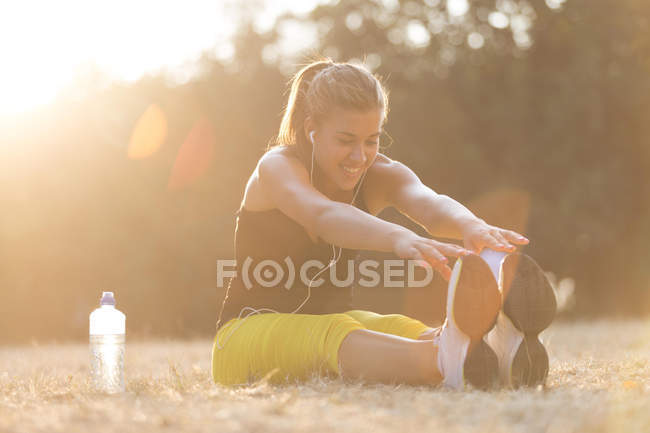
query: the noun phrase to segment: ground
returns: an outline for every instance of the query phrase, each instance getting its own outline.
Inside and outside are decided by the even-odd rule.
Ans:
[[[278,387],[261,382],[247,387],[228,389],[212,384],[209,373],[211,341],[128,341],[126,360],[127,391],[123,395],[107,396],[93,394],[88,377],[88,346],[84,344],[58,344],[0,347],[0,432],[158,432],[214,431],[315,432],[345,431],[364,432],[424,431],[447,432],[650,432],[650,320],[555,323],[542,335],[550,351],[551,369],[546,387],[516,391],[504,390],[489,392],[471,391],[459,392],[438,388],[345,383],[339,380],[324,379]]]

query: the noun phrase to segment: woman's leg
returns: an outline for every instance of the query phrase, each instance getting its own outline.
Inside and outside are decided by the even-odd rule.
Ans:
[[[431,328],[418,320],[399,314],[384,315],[364,310],[352,310],[344,313],[363,325],[368,330],[359,330],[350,333],[343,342],[339,351],[339,364],[344,377],[387,383],[437,384],[442,380],[437,361],[437,349],[431,340],[440,333],[440,328]]]
[[[489,266],[478,256],[472,255],[460,259],[456,262],[448,288],[447,305],[447,318],[438,338],[431,341],[419,341],[413,340],[435,332],[420,322],[401,315],[384,316],[366,312],[353,311],[345,313],[355,317],[368,328],[380,329],[403,337],[377,333],[370,330],[352,332],[342,343],[339,355],[342,374],[352,377],[364,377],[371,380],[413,383],[437,383],[443,380],[449,386],[460,389],[469,384],[479,388],[490,388],[498,377],[498,364],[496,355],[482,339],[493,325],[499,311],[501,298]]]
[[[313,315],[272,313],[255,315],[241,319],[233,319],[219,329],[215,338],[212,354],[212,374],[215,382],[225,385],[245,384],[261,378],[274,371],[270,379],[271,383],[307,379],[315,373],[340,374],[338,354],[341,343],[351,331],[364,329],[363,325],[344,314]]]
[[[424,384],[434,385],[440,383],[442,379],[441,373],[438,369],[437,348],[432,341],[421,341],[364,329],[351,331],[341,344],[338,355],[340,371],[344,378],[361,379],[371,382],[391,383]]]
[[[417,339],[420,340],[427,340],[432,341],[435,337],[439,336],[442,330],[442,326],[440,326],[433,328],[429,328],[425,330],[419,335]]]
[[[401,314],[390,314],[384,315],[364,310],[351,310],[344,313],[350,316],[370,330],[417,340],[431,340],[440,333],[442,327],[431,328],[420,321]]]
[[[234,319],[220,328],[215,339],[212,357],[212,374],[215,382],[225,385],[245,384],[260,378],[277,369],[270,382],[282,382],[288,380],[303,380],[318,372],[340,374],[345,378],[362,379],[374,382],[392,383],[433,384],[439,383],[441,378],[437,368],[437,351],[431,341],[419,341],[364,329],[363,325],[346,314],[313,315],[293,314],[262,314],[243,319]]]

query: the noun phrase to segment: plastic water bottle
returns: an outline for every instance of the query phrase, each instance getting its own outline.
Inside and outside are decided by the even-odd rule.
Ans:
[[[94,310],[90,315],[90,323],[89,332],[91,359],[91,372],[92,384],[96,391],[106,393],[116,393],[123,392],[125,388],[124,375],[125,329],[125,315],[115,308],[115,300],[113,292],[103,292],[100,302],[100,307]]]

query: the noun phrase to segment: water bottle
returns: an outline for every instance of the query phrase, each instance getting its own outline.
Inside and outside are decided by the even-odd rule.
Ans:
[[[125,315],[115,308],[115,300],[113,292],[103,292],[100,302],[100,307],[94,310],[90,315],[90,322],[89,333],[91,357],[91,377],[93,386],[96,391],[104,393],[116,393],[123,392],[125,388],[124,373],[125,331]]]

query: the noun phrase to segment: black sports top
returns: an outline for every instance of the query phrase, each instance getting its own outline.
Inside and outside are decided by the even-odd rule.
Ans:
[[[266,308],[283,313],[293,312],[307,297],[309,280],[333,258],[332,246],[320,240],[315,244],[303,227],[278,209],[263,211],[250,211],[242,206],[236,213],[235,244],[236,276],[230,279],[223,301],[217,328],[232,318],[238,317],[243,307]],[[348,267],[356,266],[355,261],[358,254],[357,250],[343,249],[335,268],[337,281],[346,281],[346,284],[332,284],[329,269],[321,273],[312,285],[309,300],[297,313],[308,314],[324,314],[342,312],[351,308],[354,281],[348,284],[348,277],[354,276],[354,272],[348,273]],[[306,268],[307,279],[301,278],[299,274],[302,265],[313,259],[320,261],[321,265]],[[352,204],[364,211],[368,212],[360,193]],[[280,273],[268,265],[260,264],[264,260],[271,260],[281,268]],[[278,282],[268,286],[278,275],[283,276]],[[293,266],[294,278],[290,277],[289,266]],[[325,282],[318,287],[313,286],[321,279]],[[261,278],[256,278],[254,271],[256,267]],[[242,313],[242,318],[251,311],[247,310]],[[292,265],[286,264],[289,258]]]

